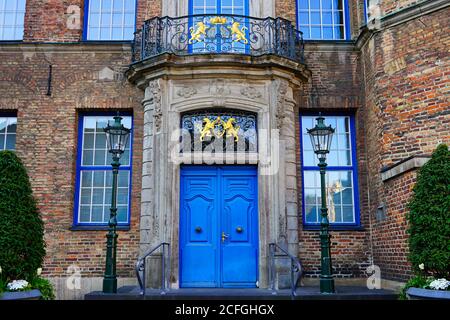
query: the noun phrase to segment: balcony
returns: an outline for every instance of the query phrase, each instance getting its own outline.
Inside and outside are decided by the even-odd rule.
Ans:
[[[296,30],[291,21],[281,18],[258,18],[234,15],[219,15],[209,14],[207,15],[194,15],[174,18],[168,17],[156,17],[145,21],[141,29],[136,32],[133,47],[133,62],[138,62],[164,54],[172,54],[178,56],[224,54],[243,55],[253,57],[272,55],[288,59],[297,63],[303,63],[304,44],[301,31]]]

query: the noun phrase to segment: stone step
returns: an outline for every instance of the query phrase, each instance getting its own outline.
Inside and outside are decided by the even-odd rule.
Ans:
[[[306,286],[298,288],[294,297],[291,296],[291,291],[287,289],[273,291],[266,289],[246,289],[202,288],[191,288],[173,289],[163,292],[158,289],[147,289],[145,297],[141,296],[139,287],[135,286],[125,286],[118,289],[118,294],[107,294],[97,291],[85,295],[85,300],[289,300],[293,299],[298,300],[394,300],[398,299],[398,294],[393,291],[382,289],[377,289],[371,290],[366,287],[358,286],[340,286],[336,288],[336,293],[332,294],[321,294],[318,287]]]

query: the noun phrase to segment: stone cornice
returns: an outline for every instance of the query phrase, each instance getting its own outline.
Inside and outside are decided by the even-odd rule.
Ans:
[[[355,41],[347,41],[331,40],[329,41],[325,40],[317,41],[313,41],[307,40],[309,41],[305,41],[305,52],[337,52],[335,51],[343,52],[345,51],[350,52],[355,51]]]
[[[389,28],[405,23],[409,21],[445,8],[450,6],[450,2],[447,0],[427,0],[399,10],[377,19],[377,18],[370,20],[367,25],[360,28],[361,32],[355,42],[356,47],[359,51],[375,33],[381,32]]]
[[[422,167],[431,157],[426,155],[417,155],[405,159],[394,164],[381,170],[381,180],[384,182],[388,180],[403,174],[409,171]]]
[[[381,28],[388,28],[400,24],[404,23],[410,20],[415,19],[419,17],[445,8],[450,6],[450,2],[447,0],[430,0],[426,1],[420,2],[405,8],[389,14],[381,18]]]
[[[144,88],[149,81],[156,78],[167,77],[183,79],[184,78],[223,78],[238,75],[242,78],[266,78],[269,76],[284,78],[292,83],[299,85],[303,81],[307,81],[311,74],[304,64],[274,55],[266,55],[255,57],[245,55],[215,54],[203,54],[197,55],[179,56],[171,54],[164,54],[132,64],[126,74],[127,77],[131,83],[135,83],[139,87]]]
[[[131,54],[131,43],[127,42],[116,42],[118,43],[110,42],[105,43],[99,42],[85,42],[63,43],[39,43],[17,42],[0,42],[0,53],[44,52],[60,53],[82,53],[86,52],[105,53],[124,53]]]

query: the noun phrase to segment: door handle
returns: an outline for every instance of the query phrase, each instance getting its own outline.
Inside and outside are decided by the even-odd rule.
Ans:
[[[224,232],[222,232],[221,239],[223,244],[225,241],[229,236],[229,235]]]

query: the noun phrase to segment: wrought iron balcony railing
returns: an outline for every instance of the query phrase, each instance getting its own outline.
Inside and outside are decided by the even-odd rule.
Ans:
[[[282,18],[265,18],[265,19],[234,15],[210,15],[194,15],[176,18],[166,17],[156,17],[144,22],[142,28],[135,33],[133,52],[133,61],[141,61],[165,53],[171,53],[177,55],[208,54],[237,54],[255,56],[270,54],[281,56],[297,62],[303,62],[303,55],[304,47],[302,33],[295,28],[290,21]]]

